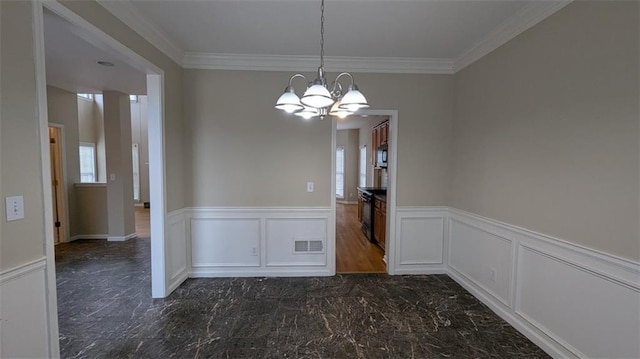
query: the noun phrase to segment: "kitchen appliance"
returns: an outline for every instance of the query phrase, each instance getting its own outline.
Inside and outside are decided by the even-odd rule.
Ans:
[[[373,203],[373,194],[366,192],[362,192],[361,197],[363,202],[362,213],[362,221],[361,223],[362,229],[366,237],[371,241],[373,240],[373,232],[372,219],[374,206]]]
[[[386,144],[382,144],[384,145],[380,145],[377,149],[377,157],[376,166],[380,168],[387,168],[388,160],[388,145]]]

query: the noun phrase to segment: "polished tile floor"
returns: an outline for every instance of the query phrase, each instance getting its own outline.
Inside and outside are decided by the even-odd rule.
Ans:
[[[108,242],[101,240],[83,240],[56,246],[56,253],[61,354],[63,358],[406,358],[547,358],[546,354],[502,320],[447,276],[389,276],[382,274],[353,275],[313,278],[257,278],[189,279],[166,299],[151,299],[150,294],[150,245],[148,239],[136,239],[125,242]]]

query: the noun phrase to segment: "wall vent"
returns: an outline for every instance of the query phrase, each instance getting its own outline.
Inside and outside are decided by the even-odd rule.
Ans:
[[[303,254],[307,253],[312,254],[318,254],[324,252],[324,245],[322,240],[294,240],[294,254]]]

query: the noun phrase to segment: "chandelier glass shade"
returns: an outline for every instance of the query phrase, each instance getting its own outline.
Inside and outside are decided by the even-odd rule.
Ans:
[[[321,41],[320,66],[317,71],[317,78],[311,83],[304,75],[297,73],[290,77],[288,84],[283,93],[278,99],[274,108],[308,119],[318,116],[322,119],[328,114],[342,118],[346,117],[361,109],[369,107],[369,104],[354,82],[353,76],[347,72],[340,73],[332,83],[328,87],[325,74],[324,65],[324,0],[321,0]],[[297,78],[303,78],[307,86],[302,98],[298,97],[293,86],[293,80]],[[339,81],[343,77],[348,77],[350,81],[346,92],[343,92],[343,88]]]

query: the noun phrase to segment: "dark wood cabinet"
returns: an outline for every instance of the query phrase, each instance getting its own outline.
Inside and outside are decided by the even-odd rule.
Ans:
[[[382,145],[388,144],[389,134],[389,121],[385,121],[372,129],[372,163],[375,168],[377,165],[377,149]]]
[[[374,238],[382,249],[386,251],[386,203],[387,202],[375,197],[375,203],[373,225],[374,228],[373,231]]]
[[[363,208],[364,204],[362,192],[360,191],[358,191],[358,212],[357,210],[358,218],[358,222],[361,223],[362,223],[363,219]]]

